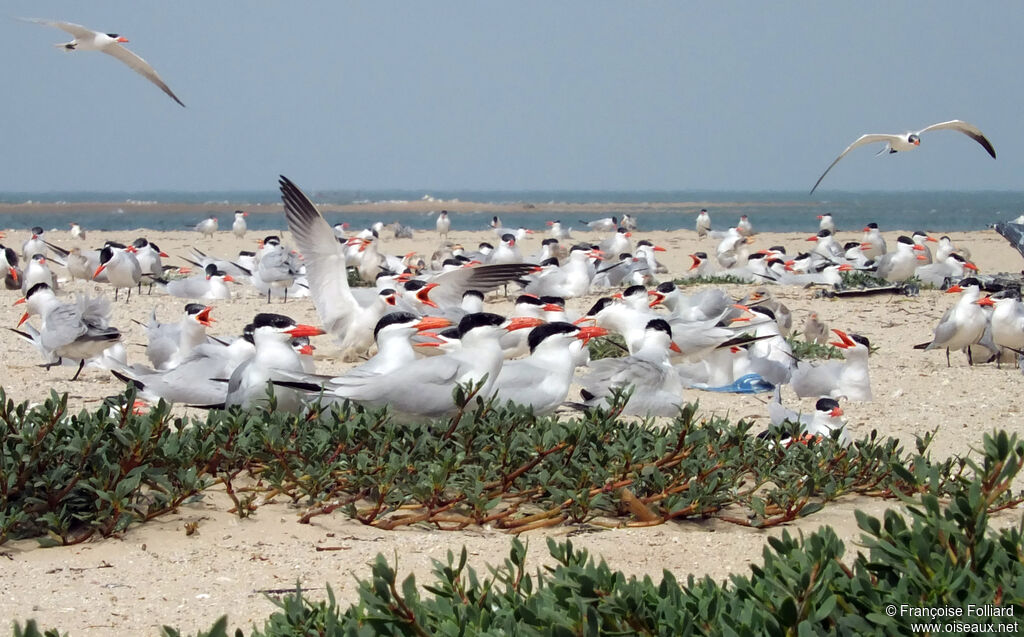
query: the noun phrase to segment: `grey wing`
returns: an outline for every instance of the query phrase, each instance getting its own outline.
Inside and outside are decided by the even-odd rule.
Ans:
[[[535,271],[537,266],[533,264],[519,263],[517,264],[496,264],[465,267],[449,271],[432,278],[432,282],[438,283],[438,288],[430,296],[443,304],[457,304],[461,301],[463,293],[469,290],[476,290],[485,293],[496,289],[500,286]]]
[[[901,136],[889,134],[864,134],[847,147],[827,168],[818,179],[812,188],[809,194],[812,194],[827,174],[844,156],[857,147],[872,143],[881,142],[890,143],[895,140],[899,140]]]
[[[109,326],[109,322],[111,310],[109,300],[103,297],[97,297],[79,296],[76,300],[76,305],[82,321],[87,327],[97,329],[105,329]]]
[[[172,296],[179,298],[195,299],[200,298],[210,289],[205,277],[200,278],[192,277],[170,281],[165,287],[166,291]]]
[[[992,145],[977,127],[967,122],[960,120],[952,120],[931,125],[919,131],[918,135],[934,130],[955,130],[961,132],[970,137],[980,144],[988,153],[992,158],[996,158],[996,154]]]
[[[942,347],[956,334],[957,328],[957,324],[950,319],[953,308],[947,309],[937,326],[935,327],[933,341],[926,349],[932,349]]]
[[[993,229],[1004,238],[1024,256],[1024,225],[1011,222],[1000,222],[993,225]]]
[[[459,365],[455,360],[445,357],[436,357],[425,359],[421,359],[412,364],[387,374],[354,374],[337,377],[330,381],[331,392],[341,397],[380,404],[385,401],[393,404],[400,409],[411,403],[417,407],[420,403],[451,400],[452,382],[459,374]]]
[[[41,343],[47,350],[55,350],[73,342],[86,332],[87,328],[81,319],[80,311],[74,306],[70,305],[59,305],[47,314],[41,334]]]
[[[157,86],[164,92],[181,106],[185,107],[184,103],[180,100],[159,76],[153,68],[143,59],[133,52],[117,44],[112,45],[102,49],[103,52],[109,54],[122,62]]]
[[[324,329],[340,338],[344,337],[353,319],[356,303],[348,284],[344,253],[330,226],[305,194],[286,177],[281,176],[279,181],[288,225],[296,240],[297,246],[305,259],[306,271],[311,295]]]
[[[31,18],[21,18],[22,21],[58,28],[72,35],[77,39],[95,38],[96,32],[85,27],[77,24],[65,22]]]
[[[792,373],[790,383],[792,388],[798,397],[811,397],[818,398],[824,396],[830,396],[836,388],[836,382],[841,371],[841,363],[827,362],[816,365],[804,362],[800,362]]]

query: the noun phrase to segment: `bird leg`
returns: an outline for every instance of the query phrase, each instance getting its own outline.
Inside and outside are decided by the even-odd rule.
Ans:
[[[78,378],[84,366],[85,359],[81,359],[77,370],[75,374],[71,379],[71,381],[76,381]]]
[[[947,367],[951,367],[950,360],[950,355],[949,350],[947,347],[946,349]]]

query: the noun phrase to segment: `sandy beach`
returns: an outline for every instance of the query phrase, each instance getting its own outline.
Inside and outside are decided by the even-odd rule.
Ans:
[[[368,564],[379,553],[397,560],[400,574],[415,573],[419,582],[429,581],[430,562],[465,544],[478,571],[507,557],[509,537],[490,527],[449,533],[414,527],[389,533],[349,520],[339,512],[304,525],[296,523],[299,511],[282,503],[268,504],[244,521],[229,513],[227,497],[214,489],[200,501],[146,525],[131,527],[123,536],[70,547],[41,549],[31,539],[0,544],[0,617],[23,621],[30,618],[74,635],[153,634],[165,623],[193,633],[227,613],[231,628],[260,624],[275,608],[262,591],[287,588],[299,581],[317,597],[328,583],[343,604],[356,598],[356,578],[369,576]],[[894,436],[912,449],[915,435],[938,429],[930,453],[936,458],[964,454],[980,446],[983,434],[996,426],[1024,436],[1024,405],[1020,370],[988,364],[968,367],[965,356],[955,353],[948,369],[944,351],[917,352],[911,345],[930,340],[933,327],[956,296],[924,289],[918,297],[891,296],[839,299],[814,299],[815,290],[779,286],[772,292],[792,310],[797,331],[812,309],[830,326],[866,336],[878,350],[871,359],[874,402],[844,404],[850,434],[856,439],[875,429],[883,436]],[[628,574],[659,576],[665,568],[681,580],[692,574],[721,580],[760,561],[766,537],[783,529],[760,531],[716,521],[685,521],[643,529],[622,529],[575,535],[572,542]],[[123,384],[106,371],[87,368],[78,382],[71,382],[72,366],[41,370],[38,353],[8,330],[0,330],[0,347],[8,353],[0,382],[12,400],[39,401],[49,389],[69,393],[73,407],[93,409],[103,397],[123,391]],[[124,332],[129,362],[145,362],[143,324],[154,310],[162,321],[176,321],[186,301],[156,291],[116,303],[114,324]],[[252,289],[236,285],[233,300],[214,304],[214,335],[234,336],[257,312],[271,310],[316,325],[317,316],[309,298],[267,305]],[[846,498],[784,529],[807,533],[823,525],[833,526],[852,554],[857,549],[856,508],[875,515],[896,504],[868,498]],[[210,240],[191,232],[159,232],[146,235],[170,256],[164,264],[183,264],[191,246],[226,258],[257,245],[255,232],[240,240],[223,230]],[[994,231],[949,233],[956,245],[968,249],[982,273],[1021,272],[1024,258]],[[659,254],[673,276],[684,275],[694,250],[714,251],[717,240],[699,239],[691,229],[672,232],[637,232],[632,239],[647,238],[668,250]],[[735,395],[688,391],[686,399],[700,401],[701,411],[767,422],[766,395]],[[429,257],[439,240],[434,232],[421,231],[411,240],[384,235],[381,250],[400,255],[415,250]],[[804,240],[818,229],[809,212],[807,232],[755,235],[754,249],[784,244],[791,255],[810,246]],[[317,371],[341,373],[350,365],[341,362],[329,337],[317,337]],[[526,534],[533,568],[548,560],[544,537],[570,535],[571,526]],[[13,328],[21,315],[17,291],[0,291],[0,323]],[[104,284],[69,282],[62,293],[113,294]],[[453,232],[450,238],[469,247],[494,238],[490,232]],[[137,235],[127,232],[108,235],[91,232],[84,247],[96,247],[106,239],[130,243]],[[64,248],[77,245],[66,232],[52,232],[46,238]],[[521,244],[523,254],[535,253],[543,236],[540,230]],[[9,230],[4,244],[18,247],[27,236],[24,230]],[[996,516],[996,524],[1016,523],[1021,513],[1009,510]],[[570,307],[585,311],[598,295],[570,301]],[[861,232],[838,232],[839,241],[860,240]],[[511,303],[500,298],[491,305],[496,312],[507,311]],[[745,294],[747,286],[725,286],[736,298]],[[198,532],[186,537],[185,523],[198,521]],[[576,233],[576,239],[598,241],[598,233]],[[884,232],[890,246],[903,231]],[[797,400],[790,391],[783,396],[794,406]]]

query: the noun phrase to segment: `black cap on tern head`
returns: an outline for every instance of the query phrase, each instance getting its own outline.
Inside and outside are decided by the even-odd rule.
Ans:
[[[404,289],[410,292],[414,292],[421,289],[427,284],[425,281],[417,279],[410,279],[403,284]]]
[[[546,339],[554,335],[561,334],[574,334],[579,331],[579,327],[567,322],[555,321],[538,326],[532,329],[527,337],[527,341],[531,354],[538,345]]]
[[[185,306],[185,311],[187,315],[192,316],[196,315],[203,311],[206,306],[202,304],[196,303],[190,303]]]
[[[478,246],[479,251],[480,250],[487,249],[493,250],[494,246],[491,244],[487,242],[481,242]]]
[[[44,289],[51,289],[49,285],[45,282],[41,282],[34,285],[26,292],[25,297],[27,299],[31,298],[34,294]]]
[[[822,238],[826,237],[831,236],[832,232],[830,230],[826,229],[822,229],[818,231],[817,236]]]
[[[834,409],[839,408],[839,403],[835,400],[831,398],[821,398],[816,402],[815,407],[816,411],[825,412],[830,412]]]
[[[502,241],[507,242],[514,242],[515,240],[515,236],[510,233],[506,233],[501,236]]]
[[[391,325],[408,323],[411,324],[419,320],[416,316],[408,312],[400,311],[387,314],[377,321],[374,331],[374,339],[376,340],[378,333],[383,329]]]
[[[38,226],[34,226],[31,230],[31,232],[35,235],[41,235],[44,233],[44,229],[42,227]]]
[[[776,317],[773,311],[765,307],[761,306],[751,306],[748,311],[759,313],[773,320],[776,320]]]
[[[105,264],[113,258],[113,251],[110,246],[106,246],[101,249],[99,256],[99,260],[100,264]]]
[[[471,330],[480,327],[492,326],[496,327],[505,323],[505,318],[497,314],[486,312],[466,314],[460,321],[458,325],[458,331],[460,338],[465,336]]]
[[[664,332],[670,336],[672,335],[672,331],[668,322],[663,319],[657,318],[659,319],[653,319],[648,322],[645,327],[646,330],[655,330]]]
[[[284,330],[295,326],[296,322],[289,317],[283,315],[272,313],[259,313],[254,318],[253,323],[255,330],[264,327],[275,327],[273,328]]]
[[[875,222],[871,222],[865,225],[867,226],[865,227],[873,229],[878,229],[879,225]]]
[[[140,237],[132,242],[132,245],[137,248],[142,248],[149,244],[149,242],[145,237]]]
[[[707,259],[708,257],[707,253],[703,251],[699,251],[692,254],[699,259]]]
[[[476,298],[482,301],[484,298],[484,294],[478,290],[466,290],[462,296],[463,298],[470,297]]]
[[[600,297],[586,314],[586,316],[594,317],[605,308],[614,303],[613,299],[609,297]]]
[[[848,251],[854,248],[860,248],[861,244],[860,242],[853,241],[851,242],[846,242],[843,246],[844,251]]]
[[[646,288],[642,285],[635,285],[627,287],[622,293],[622,296],[625,297],[629,296],[642,295],[646,296],[647,292]]]
[[[675,284],[671,281],[667,281],[660,284],[656,287],[656,291],[663,294],[668,294],[675,291],[677,288]]]
[[[868,338],[864,336],[857,334],[848,334],[849,338],[854,341],[864,346],[870,351],[870,342]]]
[[[898,237],[897,242],[909,245],[914,245],[914,244],[913,240],[905,235],[902,235]]]
[[[558,305],[564,308],[565,304],[565,299],[562,297],[551,295],[540,296],[540,302],[543,304],[549,304]]]
[[[278,245],[281,243],[279,236],[275,235],[269,235],[263,238],[263,244]]]
[[[962,288],[973,286],[981,287],[980,281],[976,278],[972,277],[968,277],[961,280],[958,285]]]
[[[784,246],[778,245],[780,246],[770,246],[769,250],[774,252],[778,252],[782,254],[786,254],[786,250]]]
[[[542,261],[539,265],[542,267],[546,267],[551,266],[558,267],[559,263],[558,258],[552,257]]]
[[[203,269],[207,277],[218,276],[219,271],[216,265],[212,263],[210,263]]]
[[[254,340],[253,335],[255,328],[255,326],[252,322],[243,327],[242,339],[254,345]]]
[[[537,296],[530,294],[523,294],[516,298],[515,303],[516,305],[525,304],[539,306],[544,304]]]
[[[126,247],[125,245],[118,242],[108,240],[104,242],[104,247],[108,247],[121,249],[125,249]]]

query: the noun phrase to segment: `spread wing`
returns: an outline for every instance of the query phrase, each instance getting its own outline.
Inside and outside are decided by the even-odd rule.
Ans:
[[[996,158],[996,154],[992,145],[978,128],[967,122],[960,120],[952,120],[931,125],[918,132],[918,135],[934,130],[955,130],[961,132],[970,137],[980,144],[988,153],[992,158]]]
[[[286,177],[281,176],[279,182],[287,221],[300,253],[304,256],[310,293],[324,329],[339,338],[344,338],[352,322],[357,303],[348,284],[345,257],[332,229],[313,204],[299,188]]]
[[[116,58],[153,83],[180,105],[184,107],[184,103],[180,100],[159,76],[153,68],[143,59],[131,51],[117,44],[113,44],[101,50]]]
[[[901,139],[900,135],[884,134],[864,134],[847,147],[827,168],[818,179],[812,188],[809,194],[812,194],[830,170],[847,154],[852,150],[860,146],[873,143],[880,142],[890,143]]]
[[[22,21],[29,22],[60,29],[72,35],[77,39],[91,39],[95,37],[97,32],[80,25],[72,23],[59,21],[54,21],[32,18],[21,18]]]

